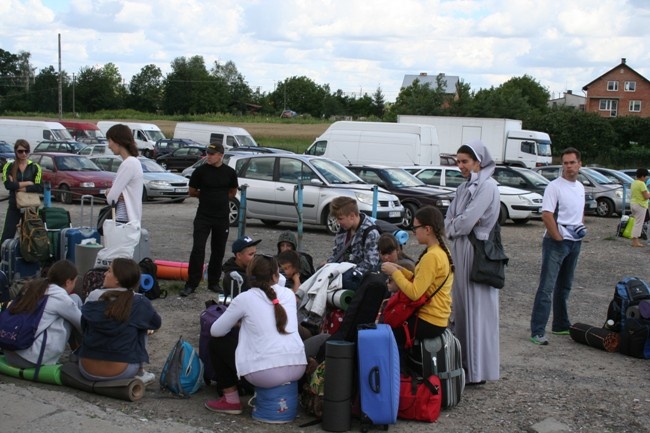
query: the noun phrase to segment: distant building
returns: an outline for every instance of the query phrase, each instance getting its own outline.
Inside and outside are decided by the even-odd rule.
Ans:
[[[548,105],[550,108],[567,107],[572,107],[576,109],[581,111],[585,111],[585,107],[586,97],[573,94],[572,90],[567,90],[562,97],[552,99],[548,101]]]
[[[621,63],[583,87],[586,94],[585,112],[595,112],[603,117],[629,116],[650,117],[650,81],[641,75],[626,64],[626,59],[622,58]]]
[[[430,75],[425,72],[423,72],[417,75],[405,75],[403,81],[401,88],[405,88],[413,84],[413,82],[417,79],[421,85],[429,83],[431,89],[437,89],[437,75]],[[457,92],[456,87],[459,81],[459,77],[455,76],[448,76],[443,73],[440,74],[443,80],[443,93],[451,96],[455,96]]]

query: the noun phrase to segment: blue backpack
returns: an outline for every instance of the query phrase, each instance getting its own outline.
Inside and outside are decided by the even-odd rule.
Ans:
[[[607,319],[615,323],[611,328],[614,332],[620,332],[619,353],[640,358],[650,358],[650,284],[636,277],[627,277],[617,283],[614,296],[608,307]]]
[[[6,350],[13,351],[26,349],[32,346],[38,335],[36,334],[47,300],[48,296],[43,296],[38,302],[34,311],[29,313],[24,313],[12,314],[8,308],[0,312],[0,348]]]
[[[200,389],[203,383],[203,375],[204,367],[198,353],[190,343],[182,339],[181,336],[171,351],[163,368],[160,378],[161,389],[170,391],[172,393],[181,397],[186,398]]]

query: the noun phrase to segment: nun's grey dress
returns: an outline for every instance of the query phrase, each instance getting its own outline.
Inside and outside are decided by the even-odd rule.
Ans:
[[[463,365],[467,375],[465,380],[470,383],[488,380],[498,380],[500,376],[499,319],[499,309],[498,290],[487,285],[473,282],[469,279],[474,253],[468,235],[472,229],[478,239],[487,240],[490,231],[498,219],[500,207],[500,198],[497,183],[491,177],[495,165],[485,146],[480,142],[469,143],[481,161],[481,170],[477,173],[473,173],[470,179],[459,186],[445,218],[445,231],[451,242],[451,252],[455,267],[455,276],[452,289],[452,312],[450,323],[456,336],[461,342]]]

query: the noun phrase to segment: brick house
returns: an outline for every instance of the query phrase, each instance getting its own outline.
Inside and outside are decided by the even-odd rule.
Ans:
[[[626,59],[622,58],[621,63],[583,87],[586,97],[585,111],[596,113],[603,117],[629,116],[650,117],[650,81],[641,75],[626,64]]]

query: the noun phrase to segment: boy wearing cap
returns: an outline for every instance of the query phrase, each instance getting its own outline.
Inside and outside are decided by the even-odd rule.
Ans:
[[[180,295],[187,296],[195,291],[201,281],[207,240],[211,234],[211,255],[208,267],[208,289],[217,293],[224,292],[219,284],[222,268],[222,264],[229,233],[229,199],[235,197],[238,187],[238,181],[236,171],[223,163],[224,146],[220,143],[211,143],[207,148],[206,163],[195,169],[189,181],[189,196],[199,198],[199,203],[193,225],[193,245],[189,259],[188,280]]]
[[[257,251],[256,247],[262,240],[254,240],[248,236],[243,236],[236,240],[232,246],[232,251],[234,255],[223,264],[223,269],[224,275],[223,282],[225,290],[225,295],[233,297],[238,294],[235,285],[239,284],[234,281],[230,274],[234,271],[238,273],[242,278],[243,282],[239,288],[239,292],[246,291],[251,287],[246,275],[246,268],[255,256]],[[230,292],[235,288],[235,293]]]

